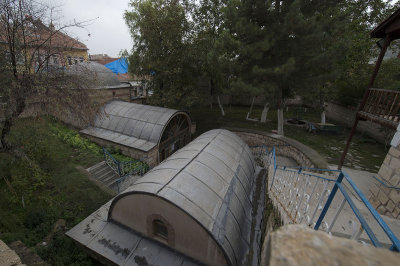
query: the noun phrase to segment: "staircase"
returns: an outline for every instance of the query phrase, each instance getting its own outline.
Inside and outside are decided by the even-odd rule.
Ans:
[[[99,181],[114,191],[118,192],[118,181],[120,178],[118,174],[104,161],[101,162],[93,166],[86,169],[90,174],[93,178]]]
[[[264,145],[251,147],[255,160],[262,166],[268,169],[268,194],[275,208],[279,213],[284,224],[299,223],[305,224],[317,230],[321,230],[331,234],[371,244],[377,247],[385,247],[398,252],[400,251],[400,241],[394,232],[399,233],[399,225],[397,220],[384,218],[380,216],[347,173],[341,170],[319,169],[302,167],[277,165],[277,158],[275,154],[275,149]]]

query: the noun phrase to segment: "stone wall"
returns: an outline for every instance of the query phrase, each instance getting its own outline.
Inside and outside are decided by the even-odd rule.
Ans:
[[[27,104],[25,110],[19,117],[34,117],[46,114],[44,109],[48,110],[48,114],[49,114],[68,124],[81,129],[87,126],[87,124],[73,114],[67,110],[60,111],[57,106],[52,106],[51,103],[43,103],[43,99],[31,99],[27,100]],[[88,97],[90,98],[90,102],[100,107],[110,100],[117,99],[126,101],[130,101],[130,87],[128,84],[127,87],[117,88],[108,88],[88,89]],[[43,105],[47,105],[45,109]]]
[[[220,100],[223,105],[247,105],[250,109],[251,102],[252,104],[253,97],[249,96],[243,97],[243,95],[234,96],[230,95],[220,95]],[[295,96],[294,98],[288,99],[286,100],[286,104],[289,105],[300,105],[304,104],[300,96]],[[263,107],[267,100],[266,96],[260,95],[262,96],[255,96],[254,101],[254,106],[261,106]],[[217,99],[218,95],[213,95],[212,99],[213,103],[214,104],[218,104],[218,100]]]
[[[328,168],[327,162],[314,150],[307,146],[295,140],[275,134],[271,134],[259,131],[247,129],[227,128],[227,129],[232,131],[242,138],[249,146],[266,144],[264,145],[285,145],[276,147],[276,154],[290,158],[296,161],[298,165],[306,167],[319,168],[324,169]]]
[[[355,116],[357,109],[351,109],[331,102],[327,103],[326,116],[334,121],[339,123],[344,124],[348,127],[352,127],[354,123]],[[375,123],[368,121],[359,121],[357,128],[357,131],[365,134],[381,143],[385,143],[385,135],[381,126]]]
[[[394,137],[392,141],[391,146],[380,169],[378,173],[378,178],[386,184],[387,186],[381,183],[378,185],[374,184],[370,189],[371,194],[370,199],[371,204],[375,207],[379,213],[400,220],[400,124]]]
[[[16,253],[16,252],[11,249],[1,240],[0,241],[0,265],[7,266],[12,266],[23,265],[20,258]]]
[[[400,254],[383,248],[375,248],[374,246],[362,244],[353,240],[333,236],[321,231],[316,231],[303,225],[287,225],[274,232],[266,239],[267,247],[263,252],[263,259],[259,265],[263,266],[267,265],[276,266],[321,265],[333,266],[340,265],[358,266],[361,265],[398,265],[400,258]]]
[[[147,152],[144,152],[140,150],[129,147],[119,144],[112,142],[107,141],[102,139],[87,135],[85,135],[85,137],[98,144],[103,147],[107,147],[111,146],[116,149],[121,151],[121,153],[132,158],[145,161],[151,168],[155,166],[159,163],[158,158],[158,146],[154,147],[154,148]]]

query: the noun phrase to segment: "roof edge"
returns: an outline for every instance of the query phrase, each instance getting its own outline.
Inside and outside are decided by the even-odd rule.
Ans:
[[[166,202],[174,206],[183,212],[187,215],[196,223],[207,232],[209,236],[213,239],[216,244],[221,250],[223,253],[226,260],[229,264],[229,265],[233,265],[233,264],[225,250],[222,246],[215,238],[211,232],[202,224],[190,214],[186,211],[171,201],[159,195],[152,193],[141,191],[129,191],[127,192],[123,192],[116,196],[112,201],[109,208],[107,216],[107,222],[113,222],[131,230],[137,233],[134,229],[120,223],[111,218],[111,214],[114,206],[117,202],[120,199],[125,196],[135,194],[139,194],[148,195],[157,198]],[[166,244],[165,246],[169,248]],[[147,236],[144,237],[148,238]]]

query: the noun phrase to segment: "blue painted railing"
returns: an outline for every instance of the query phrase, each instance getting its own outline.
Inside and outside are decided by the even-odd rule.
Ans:
[[[341,219],[341,225],[336,227],[344,228],[343,219],[353,225],[351,239],[359,240],[360,236],[365,232],[372,244],[377,247],[381,247],[382,245],[377,236],[378,230],[382,230],[379,238],[386,236],[385,241],[391,243],[390,249],[398,252],[400,249],[400,241],[349,176],[345,171],[338,170],[298,167],[276,166],[275,147],[262,145],[260,146],[252,146],[251,148],[255,157],[265,157],[257,160],[263,162],[263,166],[268,168],[268,188],[270,197],[273,197],[273,202],[281,214],[285,223],[305,223],[317,230],[323,230],[331,234],[337,221]],[[360,211],[350,194],[357,196],[362,205],[364,205],[368,211]],[[344,210],[346,202],[351,210],[344,214]],[[355,216],[357,223],[347,216],[352,213]],[[371,223],[375,223],[375,227],[371,228]]]
[[[117,180],[118,191],[119,193],[120,188],[120,184],[127,176],[132,175],[137,175],[142,176],[149,170],[149,166],[144,161],[140,160],[123,161],[119,161],[110,154],[105,148],[101,148],[103,149],[104,159],[107,164],[118,174],[119,178],[118,182]]]

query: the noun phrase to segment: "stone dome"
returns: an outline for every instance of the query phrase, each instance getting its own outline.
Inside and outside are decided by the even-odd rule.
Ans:
[[[115,74],[109,69],[103,65],[95,62],[84,62],[73,65],[68,69],[69,73],[84,76],[82,77],[93,79],[98,87],[119,86],[120,84],[116,74]]]

